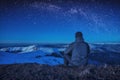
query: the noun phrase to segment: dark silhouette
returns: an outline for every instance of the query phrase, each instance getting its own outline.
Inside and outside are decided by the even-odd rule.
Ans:
[[[88,61],[88,55],[90,52],[89,46],[88,43],[84,42],[83,35],[81,32],[76,32],[75,37],[75,41],[69,45],[69,46],[64,52],[64,64],[67,65],[74,66],[87,65]]]

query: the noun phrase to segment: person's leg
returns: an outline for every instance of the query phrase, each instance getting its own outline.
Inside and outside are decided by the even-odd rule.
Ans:
[[[69,62],[65,57],[64,59],[64,65],[67,66],[68,66]]]
[[[64,65],[67,66],[70,64],[71,60],[71,55],[64,55]]]

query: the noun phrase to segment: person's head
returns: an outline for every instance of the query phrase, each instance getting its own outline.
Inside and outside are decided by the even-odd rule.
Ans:
[[[82,38],[83,36],[82,32],[76,32],[75,34],[75,38]]]

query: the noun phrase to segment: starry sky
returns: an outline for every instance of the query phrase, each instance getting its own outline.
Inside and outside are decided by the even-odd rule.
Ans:
[[[20,43],[22,42],[27,43],[31,42],[48,43],[69,43],[73,41],[74,41],[74,35],[76,31],[80,31],[83,33],[85,40],[86,41],[90,43],[103,42],[120,42],[120,1],[118,0],[0,0],[0,43]]]

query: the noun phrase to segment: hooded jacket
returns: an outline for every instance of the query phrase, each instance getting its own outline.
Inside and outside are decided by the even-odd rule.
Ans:
[[[66,55],[70,53],[72,53],[71,59],[70,60],[70,64],[68,65],[78,66],[82,65],[86,65],[88,61],[88,55],[90,51],[88,43],[84,42],[84,40],[81,36],[81,38],[79,37],[77,38],[76,38],[75,42],[71,43],[69,47],[65,50],[64,54]]]

